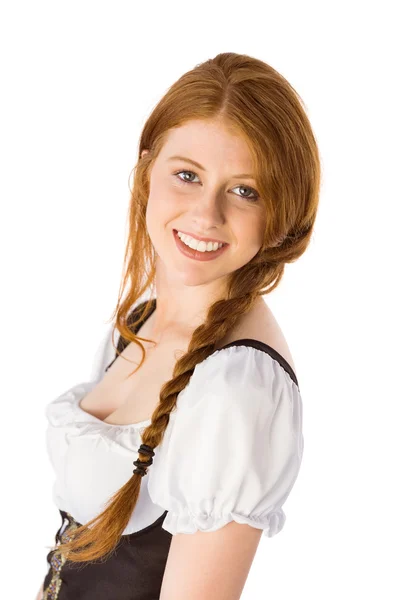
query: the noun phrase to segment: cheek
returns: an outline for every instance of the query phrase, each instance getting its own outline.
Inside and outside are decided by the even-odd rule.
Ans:
[[[147,230],[154,244],[157,233],[158,221],[157,215],[159,211],[157,207],[156,197],[152,191],[151,191],[149,195],[146,210],[146,224]]]
[[[238,248],[240,251],[241,260],[247,262],[253,258],[259,251],[263,243],[264,231],[264,224],[260,219],[256,218],[245,219],[241,218],[239,223],[236,224],[234,235],[235,235]]]
[[[157,190],[154,186],[150,191],[146,211],[146,225],[149,233],[153,240],[163,232],[168,225],[168,223],[176,217],[176,202],[174,203],[171,194],[161,189]]]
[[[177,206],[179,203],[181,194],[176,190],[171,188],[167,181],[154,178],[151,183],[150,191],[149,196],[149,202],[151,202],[152,207],[154,206],[159,210],[164,212],[168,211],[172,207]]]
[[[166,194],[161,185],[159,185],[157,181],[152,181],[149,193],[147,211],[151,216],[155,216],[158,212],[158,211],[163,210],[166,204]]]
[[[258,214],[254,220],[252,225],[253,229],[253,239],[254,245],[258,246],[258,250],[262,245],[264,240],[265,229],[266,225],[266,218],[264,212]]]
[[[235,229],[237,237],[241,244],[244,244],[250,247],[261,245],[264,233],[264,228],[265,226],[263,220],[256,215],[250,215],[240,214],[235,223]]]

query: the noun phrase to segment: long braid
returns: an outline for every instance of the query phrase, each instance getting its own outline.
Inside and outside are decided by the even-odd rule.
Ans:
[[[144,429],[133,475],[108,501],[102,512],[89,522],[75,530],[73,538],[58,548],[73,562],[91,561],[108,556],[116,548],[136,506],[143,477],[156,455],[169,423],[171,412],[175,410],[179,393],[188,385],[196,366],[212,354],[218,344],[252,308],[259,297],[271,292],[282,279],[285,265],[298,259],[305,251],[310,241],[319,199],[320,165],[317,145],[301,100],[287,81],[269,65],[246,55],[223,53],[185,73],[170,89],[155,108],[144,126],[139,147],[139,161],[136,167],[129,218],[130,231],[125,254],[125,271],[115,312],[117,327],[123,338],[140,346],[144,357],[145,351],[138,336],[133,334],[127,319],[130,308],[143,293],[155,284],[155,253],[146,229],[146,211],[151,168],[163,145],[167,132],[193,118],[222,118],[242,134],[252,151],[259,190],[264,203],[266,215],[264,241],[258,253],[247,264],[229,274],[226,293],[209,307],[205,321],[193,331],[187,351],[176,361],[171,379],[164,383],[160,391],[159,403],[153,412],[150,424]],[[144,318],[153,306],[150,300],[144,307]],[[147,155],[141,157],[142,149],[150,149]],[[129,292],[123,297],[125,287]]]

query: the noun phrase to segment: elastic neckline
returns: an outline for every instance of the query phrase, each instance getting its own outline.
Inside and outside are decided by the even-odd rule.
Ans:
[[[290,365],[282,355],[275,349],[269,345],[259,340],[254,339],[250,338],[243,338],[229,343],[223,346],[215,352],[234,346],[249,346],[262,351],[269,355],[279,363],[282,368],[286,371],[297,386],[299,387],[297,377],[294,371]]]
[[[296,385],[300,392],[297,376],[289,363],[277,350],[264,342],[251,338],[241,338],[225,345],[211,353],[204,361],[222,350],[237,346],[242,346],[251,347],[267,354],[278,363],[289,376]],[[77,409],[84,414],[98,423],[102,423],[105,427],[125,429],[128,428],[137,428],[145,427],[151,423],[151,418],[137,423],[120,425],[116,424],[108,423],[83,410],[80,406],[80,400],[79,396],[76,405]],[[142,315],[145,305],[145,301],[136,307],[128,318],[128,322],[138,312]],[[120,336],[116,347],[121,351],[125,348],[128,342]],[[146,320],[149,318],[156,308],[156,299],[151,299],[152,304]],[[139,321],[138,325],[133,330],[135,335],[144,322]],[[116,353],[114,358],[106,368],[105,371],[109,369],[119,355]],[[203,360],[199,365],[204,362]]]
[[[269,355],[280,364],[280,365],[288,374],[299,389],[299,385],[297,376],[289,363],[276,349],[261,341],[251,338],[241,338],[225,345],[211,354],[210,356],[221,350],[234,346],[249,346],[262,351]],[[131,319],[138,311],[142,316],[146,301],[144,301],[137,306],[131,313]],[[125,348],[128,342],[120,337],[118,341],[117,348],[121,351]],[[150,311],[147,316],[146,321],[152,314],[156,308],[156,299],[152,298],[151,301],[151,306]],[[144,322],[140,321],[134,329],[135,335]],[[118,356],[117,352],[110,364],[106,367],[106,371],[110,368]]]

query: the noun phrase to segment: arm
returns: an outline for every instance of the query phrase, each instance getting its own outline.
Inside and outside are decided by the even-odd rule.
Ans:
[[[246,524],[240,524],[233,521],[218,530],[211,532],[198,531],[193,534],[176,534],[172,538],[161,589],[160,600],[223,600],[236,600],[240,598],[257,548],[263,531]]]
[[[162,527],[172,535],[162,583],[160,600],[236,600],[240,597],[262,534],[270,538],[280,532],[287,518],[282,508],[297,478],[303,453],[302,418],[302,403],[298,386],[276,361],[267,355],[238,346],[232,353],[221,351],[201,364],[194,383],[176,411],[165,443],[157,446],[155,459],[148,473],[148,492],[153,502],[167,510]],[[243,372],[247,378],[242,381]]]
[[[35,600],[42,600],[43,596],[43,582],[42,584]]]

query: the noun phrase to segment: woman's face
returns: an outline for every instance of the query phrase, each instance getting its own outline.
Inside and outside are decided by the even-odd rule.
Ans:
[[[180,127],[170,131],[162,149],[154,163],[150,175],[150,188],[146,216],[148,232],[159,260],[163,264],[168,275],[188,285],[202,285],[227,276],[251,260],[261,247],[265,223],[264,207],[258,196],[250,152],[244,140],[228,130],[221,122],[213,121],[191,120]],[[173,230],[184,232],[200,237],[212,238],[229,244],[222,253],[212,260],[202,261],[186,256],[180,251]],[[200,163],[195,165],[190,160]]]

